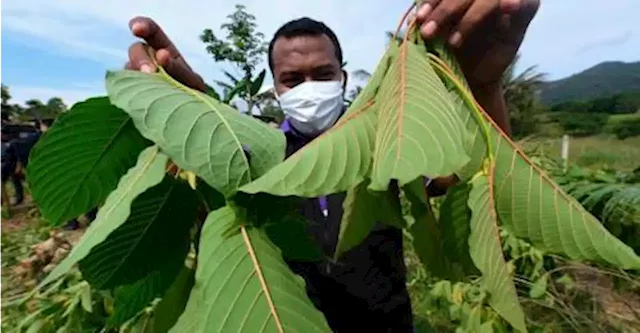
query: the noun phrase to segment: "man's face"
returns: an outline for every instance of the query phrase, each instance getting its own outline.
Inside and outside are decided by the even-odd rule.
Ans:
[[[335,50],[331,40],[325,34],[316,36],[302,36],[289,38],[283,37],[278,38],[275,43],[272,51],[274,82],[276,92],[280,95],[299,84],[308,81],[337,81],[342,80],[342,75],[341,66],[335,54]]]

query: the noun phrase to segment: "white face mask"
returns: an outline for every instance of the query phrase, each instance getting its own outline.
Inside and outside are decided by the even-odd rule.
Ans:
[[[343,89],[341,81],[306,81],[296,86],[282,95],[278,97],[279,104],[290,123],[295,129],[306,135],[313,136],[320,134],[332,126],[339,117],[344,107],[343,96]]]

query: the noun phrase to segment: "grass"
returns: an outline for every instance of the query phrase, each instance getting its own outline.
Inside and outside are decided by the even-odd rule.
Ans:
[[[596,168],[606,168],[629,172],[634,170],[640,166],[640,136],[630,138],[623,140],[619,140],[613,137],[601,135],[596,136],[577,138],[571,138],[569,146],[569,162],[574,163],[580,166]],[[526,149],[532,149],[537,148],[550,156],[559,158],[561,155],[562,138],[537,138],[532,140],[522,141],[519,143]]]

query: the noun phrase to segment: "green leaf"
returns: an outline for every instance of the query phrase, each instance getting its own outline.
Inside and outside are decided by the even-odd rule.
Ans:
[[[259,91],[263,84],[266,73],[266,70],[262,70],[258,75],[256,79],[251,83],[250,94],[252,96],[256,95]]]
[[[231,224],[243,224],[247,222],[237,221],[233,209],[227,206],[210,213],[204,225],[196,273],[196,281],[185,310],[170,332],[258,332],[263,331],[310,332],[331,332],[322,315],[308,299],[303,280],[291,272],[282,259],[280,251],[269,240],[261,230],[240,228],[240,232],[228,238],[224,238],[220,235]]]
[[[434,215],[431,204],[428,200],[424,178],[421,177],[402,187],[407,199],[410,203],[410,213],[415,222],[408,227],[413,239],[414,250],[429,273],[442,278],[451,279],[451,270],[449,261],[445,252],[442,246],[441,233],[439,225]]]
[[[624,269],[640,269],[640,259],[631,248],[609,233],[603,225],[578,202],[559,187],[540,169],[528,161],[527,157],[509,140],[494,129],[495,149],[494,194],[497,212],[502,222],[512,234],[529,242],[542,251],[563,254],[574,260],[586,260],[603,261]]]
[[[287,196],[292,195],[306,197],[316,197],[345,191],[364,180],[371,167],[374,142],[376,115],[376,107],[374,103],[374,98],[397,48],[391,48],[382,59],[363,90],[338,122],[330,129],[290,156],[283,162],[255,181],[242,187],[240,191],[248,193],[256,193],[263,192],[281,196]]]
[[[184,266],[184,261],[187,251],[176,251],[168,257],[163,258],[166,263],[156,271],[152,272],[145,277],[131,284],[120,287],[116,289],[114,297],[114,311],[107,321],[108,326],[115,328],[120,326],[128,320],[132,318],[150,304],[155,298],[162,297],[168,290],[177,278],[181,270]]]
[[[362,181],[369,172],[371,166],[376,115],[373,103],[369,103],[359,110],[343,117],[337,124],[272,169],[268,173],[254,181],[240,188],[240,191],[252,194],[262,192],[280,196],[316,197],[345,191],[352,186]]]
[[[195,283],[195,270],[187,267],[183,265],[181,272],[167,291],[160,302],[156,306],[154,310],[153,323],[154,333],[166,333],[177,321],[180,316],[183,312],[188,301],[190,293]]]
[[[236,206],[236,215],[241,211],[245,218],[253,227],[264,229],[270,239],[283,253],[283,257],[288,260],[314,261],[320,259],[323,254],[318,245],[309,235],[307,228],[310,222],[300,214],[299,210],[302,199],[295,197],[282,197],[261,193],[251,195],[240,192],[229,203]]]
[[[307,229],[309,222],[302,217],[291,216],[284,221],[277,223],[272,223],[265,226],[264,229],[271,242],[272,242],[282,251],[282,255],[286,260],[305,261],[316,261],[322,259],[323,253],[321,249],[315,241],[309,235]]]
[[[60,115],[51,127],[38,141],[32,151],[26,173],[31,193],[38,206],[41,213],[49,222],[56,225],[80,216],[103,202],[111,191],[116,187],[121,176],[135,164],[138,154],[151,143],[141,136],[136,129],[131,119],[125,112],[110,104],[107,97],[96,97],[76,104],[68,111]]]
[[[546,252],[565,255],[574,260],[589,260],[605,262],[624,269],[640,269],[640,259],[633,250],[608,232],[605,227],[574,198],[567,194],[542,170],[530,161],[524,152],[500,130],[487,114],[483,112],[483,120],[487,122],[494,149],[495,163],[493,193],[497,213],[502,223],[510,233],[529,242],[537,248]],[[473,135],[473,151],[472,160],[458,174],[463,180],[471,177],[482,165],[485,141],[476,120],[470,118],[467,122],[468,129]],[[469,108],[459,108],[459,112],[471,114]]]
[[[205,93],[216,100],[220,102],[221,98],[218,92],[212,87],[206,84],[205,83],[206,89]]]
[[[461,279],[462,277],[477,273],[477,270],[473,263],[469,254],[469,246],[468,242],[470,231],[470,227],[469,223],[471,216],[471,212],[467,204],[471,187],[468,183],[461,183],[448,189],[446,195],[439,208],[439,222],[444,252],[452,267],[453,272],[457,280]]]
[[[234,76],[227,71],[223,71],[223,72],[235,86],[236,85],[242,80],[239,80]]]
[[[117,286],[133,283],[166,265],[166,260],[175,253],[183,253],[183,259],[190,244],[189,233],[194,224],[198,210],[198,203],[196,192],[192,190],[186,182],[180,181],[169,175],[165,175],[163,180],[156,186],[150,188],[133,200],[131,207],[131,213],[126,221],[116,229],[102,242],[93,248],[89,254],[79,263],[84,278],[98,289],[110,289]]]
[[[343,212],[338,239],[334,256],[334,260],[338,260],[343,254],[364,241],[369,234],[373,229],[377,222],[384,222],[389,225],[402,226],[404,222],[402,217],[399,199],[397,194],[394,196],[390,191],[384,192],[372,192],[367,189],[371,181],[367,179],[346,192],[345,200],[343,202]]]
[[[468,134],[460,117],[456,112],[444,85],[431,66],[423,50],[413,43],[404,43],[401,47],[400,54],[393,62],[377,96],[378,112],[378,128],[376,134],[374,161],[371,186],[371,190],[385,190],[392,179],[396,179],[402,187],[422,175],[432,178],[451,175],[470,160],[465,151],[464,144],[468,139]]]
[[[548,274],[543,274],[538,280],[533,283],[529,292],[529,296],[534,299],[542,298],[546,294],[547,290],[548,280]]]
[[[489,303],[494,310],[515,328],[520,331],[526,332],[524,313],[519,302],[513,280],[508,270],[502,251],[497,218],[491,194],[489,177],[479,174],[472,181],[472,187],[469,197],[468,204],[472,212],[469,242],[470,255],[477,268],[482,272],[482,284],[490,292]]]
[[[107,89],[111,101],[129,113],[139,131],[147,138],[153,141],[183,170],[193,171],[206,182],[227,197],[234,193],[238,187],[260,176],[284,159],[285,147],[285,138],[281,131],[270,127],[266,124],[217,101],[202,93],[180,85],[164,73],[150,74],[131,71],[120,71],[107,73]],[[248,150],[248,154],[244,153],[243,146]]]
[[[157,146],[151,146],[141,152],[136,165],[127,172],[120,180],[116,189],[109,194],[104,205],[99,210],[96,218],[88,228],[79,243],[75,245],[70,253],[42,282],[36,290],[46,285],[67,273],[72,266],[88,255],[93,248],[102,242],[115,230],[127,220],[133,200],[143,192],[159,183],[165,175],[165,168],[168,158],[160,152]]]
[[[231,89],[225,92],[225,96],[223,100],[224,105],[225,104],[229,104],[236,96],[237,95],[243,96],[242,92],[243,93],[246,89],[248,84],[248,82],[247,78],[243,78],[240,82],[236,83],[234,87]]]
[[[453,91],[449,92],[449,96],[454,105],[456,111],[464,123],[469,135],[464,143],[465,150],[470,158],[469,162],[455,172],[461,182],[465,182],[472,178],[481,168],[486,152],[486,144],[476,120],[469,109],[464,102],[456,92]]]
[[[440,60],[441,60],[451,68],[454,74],[459,78],[465,78],[464,74],[458,63],[455,55],[447,45],[447,43],[442,38],[438,38],[427,45],[433,48],[433,50]],[[447,78],[441,77],[444,83],[448,89],[452,89],[453,85],[449,82],[448,82]],[[461,80],[467,90],[468,86],[466,80]]]
[[[206,183],[201,183],[198,178],[196,190],[198,194],[202,201],[206,203],[206,207],[208,211],[212,211],[222,207],[226,204],[226,200],[224,196],[219,192],[214,189]]]

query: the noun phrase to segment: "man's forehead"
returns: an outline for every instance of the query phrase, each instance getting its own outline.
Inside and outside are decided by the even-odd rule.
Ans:
[[[309,66],[314,66],[332,64],[338,63],[335,53],[335,47],[327,35],[307,35],[292,37],[279,37],[274,44],[273,51],[273,58],[274,68],[280,68],[284,69],[288,67]]]

